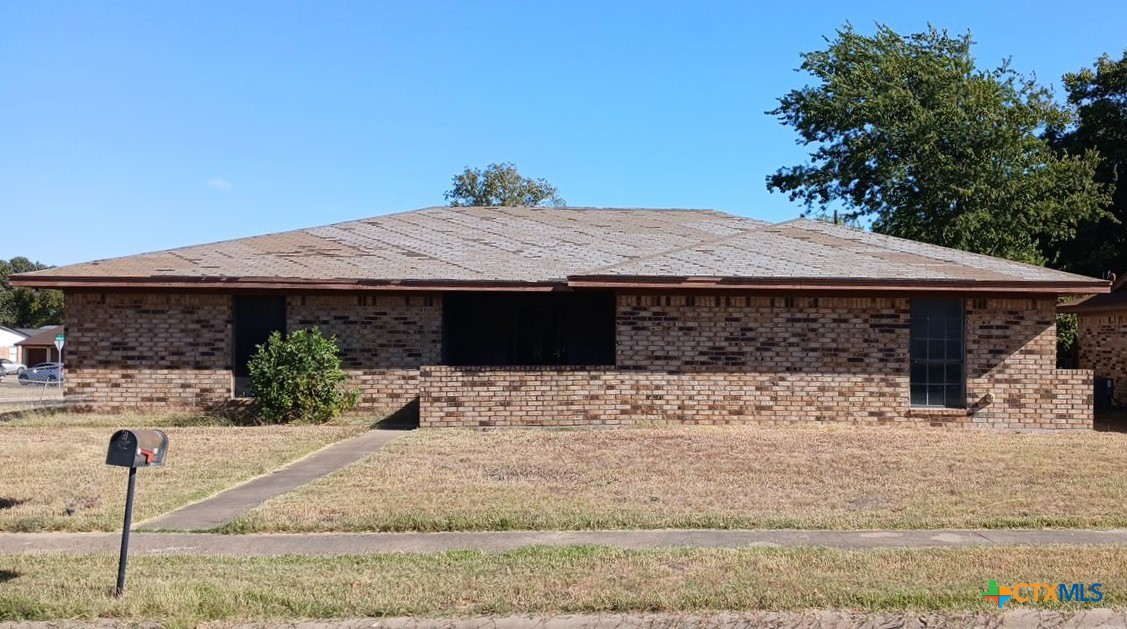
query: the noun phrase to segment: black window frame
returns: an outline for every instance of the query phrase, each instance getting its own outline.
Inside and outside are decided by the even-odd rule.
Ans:
[[[926,408],[966,408],[966,320],[964,299],[911,299],[910,309],[909,356],[909,402],[911,407]]]

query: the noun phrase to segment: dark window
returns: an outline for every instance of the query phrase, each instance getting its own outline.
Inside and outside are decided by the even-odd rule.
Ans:
[[[443,300],[443,355],[445,364],[466,366],[567,365],[613,365],[615,361],[615,301],[612,293],[448,293]]]
[[[234,340],[233,372],[236,378],[249,378],[248,361],[260,345],[266,342],[272,332],[277,331],[286,332],[286,304],[285,297],[235,297],[234,302]]]
[[[964,338],[964,308],[961,300],[913,299],[911,305],[910,345],[910,401],[913,406],[935,406],[957,408],[965,407]]]

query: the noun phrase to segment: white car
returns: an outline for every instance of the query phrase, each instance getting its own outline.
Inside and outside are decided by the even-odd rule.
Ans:
[[[0,359],[0,374],[10,375],[19,375],[28,369],[24,364],[17,363],[8,359]]]

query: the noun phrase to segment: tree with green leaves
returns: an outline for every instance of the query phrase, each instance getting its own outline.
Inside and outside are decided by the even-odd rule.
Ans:
[[[904,36],[881,24],[873,35],[863,35],[847,24],[821,51],[803,53],[801,69],[816,79],[815,84],[788,92],[770,113],[799,134],[799,144],[813,147],[808,163],[782,168],[767,178],[768,188],[804,202],[810,210],[841,209],[846,217],[870,220],[873,231],[1033,263],[1044,263],[1059,244],[1073,237],[1078,224],[1101,215],[1110,198],[1108,186],[1094,179],[1099,157],[1093,150],[1064,155],[1053,150],[1041,134],[1045,128],[1068,124],[1069,112],[1054,102],[1049,91],[1003,64],[992,70],[978,70],[971,55],[971,35],[953,37],[938,29]]]
[[[52,267],[32,261],[25,257],[15,257],[7,261],[0,259],[0,325],[11,327],[23,327],[34,328],[50,325],[61,324],[63,320],[63,294],[56,290],[38,290],[23,288],[13,288],[8,278],[14,274],[35,271]]]
[[[454,177],[452,188],[443,194],[452,206],[561,206],[565,205],[556,188],[543,179],[536,179],[522,176],[513,163],[492,163],[484,169],[471,168],[467,167],[464,172]]]
[[[1063,82],[1070,104],[1076,109],[1076,122],[1072,127],[1050,129],[1047,135],[1054,147],[1069,155],[1082,155],[1095,150],[1101,157],[1095,173],[1097,181],[1116,188],[1107,214],[1091,217],[1080,224],[1075,238],[1063,244],[1057,254],[1065,270],[1101,277],[1109,271],[1121,274],[1127,271],[1127,182],[1120,179],[1127,177],[1127,51],[1116,61],[1105,54],[1092,67],[1064,75]]]

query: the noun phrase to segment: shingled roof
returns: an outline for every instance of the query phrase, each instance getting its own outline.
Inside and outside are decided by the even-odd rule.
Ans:
[[[862,289],[997,290],[1017,292],[1107,292],[1106,281],[807,220],[773,224],[710,210],[489,207],[437,207],[326,226],[85,263],[12,276],[12,284],[33,287],[69,288],[94,287],[341,289],[548,289],[566,286],[718,286],[738,288]]]

